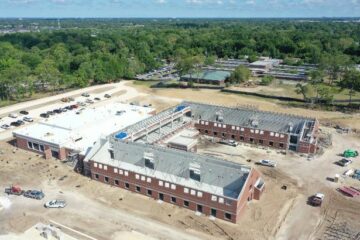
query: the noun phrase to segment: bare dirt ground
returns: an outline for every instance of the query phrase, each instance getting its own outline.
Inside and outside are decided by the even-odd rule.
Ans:
[[[56,160],[45,160],[36,154],[17,149],[5,141],[0,141],[0,188],[17,183],[26,189],[42,189],[46,195],[45,199],[38,201],[15,196],[6,196],[0,192],[0,200],[6,198],[11,205],[0,210],[0,235],[8,233],[21,233],[37,222],[49,223],[53,221],[98,239],[112,240],[117,239],[234,239],[322,239],[326,240],[341,239],[355,239],[360,233],[360,199],[351,199],[344,196],[336,190],[339,186],[349,185],[360,188],[360,181],[344,178],[338,183],[327,180],[351,167],[360,169],[360,157],[354,159],[354,163],[344,169],[333,163],[342,158],[337,155],[347,148],[360,149],[360,138],[354,134],[343,135],[330,128],[322,127],[322,131],[332,133],[333,144],[321,155],[309,160],[306,156],[290,153],[285,155],[270,149],[262,149],[245,145],[234,147],[211,143],[205,138],[200,140],[199,153],[206,154],[253,166],[261,172],[266,183],[266,190],[260,201],[254,201],[248,204],[244,215],[237,225],[218,220],[214,221],[205,216],[196,216],[194,212],[165,203],[160,204],[152,199],[93,181],[72,171],[70,167]],[[115,96],[118,91],[122,101],[152,104],[158,111],[178,103],[183,99],[227,105],[257,105],[258,109],[290,113],[294,113],[314,116],[328,120],[341,119],[345,116],[352,129],[359,124],[359,116],[333,112],[318,112],[311,110],[282,107],[273,102],[269,102],[255,98],[248,98],[211,91],[178,90],[150,90],[142,86],[131,87],[133,83],[128,83],[111,91]],[[69,205],[63,209],[44,209],[43,203],[54,198],[66,199]],[[317,192],[323,192],[326,196],[322,208],[316,208],[307,204],[308,197]],[[254,163],[261,159],[277,160],[278,164],[276,169],[259,166]],[[77,234],[77,239],[88,239]],[[286,186],[288,190],[283,190],[281,186]]]

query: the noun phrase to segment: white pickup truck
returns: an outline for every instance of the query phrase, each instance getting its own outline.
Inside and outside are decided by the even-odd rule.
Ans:
[[[275,161],[267,160],[261,160],[257,162],[259,165],[267,166],[272,167],[276,167],[277,163]]]
[[[66,201],[64,200],[52,200],[50,201],[45,203],[44,206],[46,208],[64,208],[66,205]]]

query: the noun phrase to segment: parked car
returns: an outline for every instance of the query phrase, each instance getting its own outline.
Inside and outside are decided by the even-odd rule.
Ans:
[[[261,160],[257,163],[264,166],[275,167],[276,167],[277,163],[275,161],[265,160]]]
[[[342,159],[336,163],[339,163],[337,164],[343,167],[347,166],[352,163],[352,160],[343,158],[344,159]]]
[[[98,101],[102,100],[98,97],[95,97],[94,100]]]
[[[72,101],[76,100],[72,97],[67,98],[70,100],[68,101]]]
[[[46,113],[42,113],[41,112],[40,117],[45,118],[49,118],[50,115]]]
[[[325,197],[326,196],[322,193],[316,193],[316,194],[310,197],[309,200],[309,204],[311,204],[313,206],[321,206],[323,201]]]
[[[238,146],[238,142],[237,142],[234,140],[221,140],[220,143],[223,144],[235,147]]]
[[[19,122],[15,121],[13,122],[11,122],[10,125],[16,127],[20,126],[21,124]]]
[[[86,106],[86,103],[82,102],[81,102],[76,103],[80,106]]]
[[[69,100],[70,99],[65,97],[60,100],[63,102],[68,102]]]
[[[63,112],[64,111],[60,108],[58,109],[53,110],[54,113],[59,114]]]
[[[24,115],[28,115],[30,113],[24,110],[23,110],[19,112],[21,113],[20,114]]]
[[[64,112],[67,112],[69,110],[65,107],[61,109],[63,113]]]
[[[45,195],[42,191],[34,190],[30,190],[26,191],[23,195],[26,197],[35,199],[40,200],[45,197]]]
[[[80,95],[84,97],[88,97],[91,96],[87,93],[84,93]]]
[[[9,117],[13,118],[17,118],[18,116],[18,115],[14,113],[10,113],[12,114],[9,114]]]
[[[86,99],[86,103],[88,103],[93,104],[94,102],[94,101],[90,99]]]
[[[71,105],[72,110],[73,109],[77,109],[79,106],[76,104],[72,104],[74,105]]]
[[[7,124],[4,124],[0,126],[2,127],[0,128],[5,129],[9,129],[10,127],[11,126]]]
[[[107,98],[111,98],[111,95],[109,94],[105,94],[104,97]]]
[[[46,202],[44,205],[45,208],[64,208],[66,205],[66,201],[64,200],[53,200]]]
[[[23,121],[29,122],[33,122],[33,119],[30,117],[25,117],[24,116]]]

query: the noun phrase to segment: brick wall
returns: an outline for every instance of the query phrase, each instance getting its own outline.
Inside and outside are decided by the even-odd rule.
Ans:
[[[114,168],[108,165],[106,171],[103,164],[101,170],[98,163],[96,168],[93,161],[89,162],[91,173],[91,178],[98,181],[115,186],[127,189],[126,184],[129,184],[129,191],[135,192],[151,197],[155,199],[159,199],[159,195],[161,192],[164,196],[163,201],[169,203],[182,207],[197,211],[197,205],[202,205],[202,214],[211,215],[211,209],[216,209],[216,217],[220,219],[236,223],[244,208],[249,196],[253,199],[254,185],[259,176],[259,172],[252,170],[243,191],[244,191],[239,201],[215,195],[202,191],[202,197],[198,197],[197,192],[199,191],[195,191],[195,195],[191,194],[191,188],[188,188],[190,193],[184,193],[184,187],[176,184],[176,189],[171,189],[171,182],[168,188],[165,186],[166,181],[163,181],[163,186],[159,186],[159,182],[161,180],[151,177],[151,183],[147,182],[147,176],[144,180],[140,179],[143,175],[139,174],[139,179],[136,178],[136,173],[128,172],[128,176],[125,176],[125,170],[120,169],[117,169],[117,173],[114,172]],[[225,213],[231,214],[231,219],[225,219]],[[189,201],[189,206],[184,206],[184,201]],[[224,202],[219,204],[219,198],[223,198]],[[176,202],[172,202],[172,197],[176,197]],[[148,190],[152,191],[150,196],[148,194]],[[216,196],[216,201],[213,201],[213,196]],[[124,174],[120,174],[120,170],[122,170]],[[140,189],[136,189],[137,185]]]

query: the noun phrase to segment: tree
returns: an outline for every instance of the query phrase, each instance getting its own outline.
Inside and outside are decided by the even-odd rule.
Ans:
[[[271,84],[273,82],[274,78],[273,76],[267,75],[265,76],[261,79],[260,85],[264,85],[267,86]]]
[[[304,100],[307,101],[308,99],[309,89],[307,84],[297,83],[299,84],[296,84],[295,92],[298,94],[301,94],[302,95]]]
[[[39,80],[43,90],[45,89],[47,84],[51,85],[54,92],[57,88],[58,88],[61,82],[60,80],[61,76],[60,72],[57,68],[56,64],[53,60],[46,58],[36,67],[35,72]]]
[[[229,78],[230,83],[239,83],[248,81],[251,75],[251,74],[250,70],[246,67],[242,65],[240,65],[232,72]]]
[[[320,69],[315,70],[311,71],[309,75],[310,75],[310,83],[313,87],[316,93],[316,102],[318,102],[319,98],[319,88],[321,84],[322,84],[324,80],[323,80],[325,75],[323,71]]]
[[[349,104],[353,103],[352,102],[352,96],[355,92],[359,92],[360,90],[360,73],[358,70],[354,69],[349,69],[351,70],[347,70],[342,81],[339,84],[342,89],[348,89],[349,91]]]

